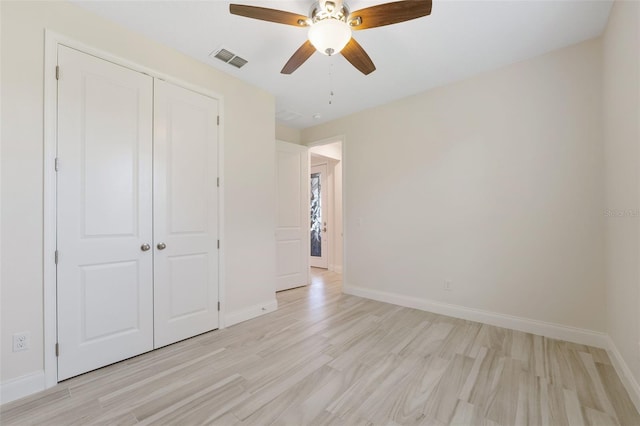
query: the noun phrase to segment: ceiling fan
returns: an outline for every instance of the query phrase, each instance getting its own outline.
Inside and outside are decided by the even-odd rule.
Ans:
[[[300,27],[309,27],[308,39],[292,56],[281,70],[281,74],[291,74],[297,69],[317,50],[322,53],[329,56],[340,53],[356,68],[367,76],[376,69],[372,61],[366,52],[352,36],[352,30],[360,30],[378,27],[402,22],[429,15],[432,7],[432,0],[405,0],[381,4],[351,12],[343,0],[319,0],[312,6],[309,16],[305,16],[285,11],[254,6],[230,4],[230,13],[255,19]]]

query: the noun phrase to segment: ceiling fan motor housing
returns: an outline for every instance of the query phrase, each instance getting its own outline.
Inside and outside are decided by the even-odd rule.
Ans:
[[[349,15],[349,7],[340,0],[320,0],[313,4],[309,14],[309,15],[313,24],[326,19],[333,19],[346,22],[347,18]]]

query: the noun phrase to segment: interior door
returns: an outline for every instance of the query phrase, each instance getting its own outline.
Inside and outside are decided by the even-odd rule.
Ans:
[[[58,88],[57,247],[58,253],[57,286],[58,340],[59,347],[58,379],[62,380],[111,363],[137,355],[153,348],[152,252],[149,248],[152,242],[152,123],[153,82],[151,77],[60,45],[58,52],[58,61],[61,71]]]
[[[311,166],[310,178],[310,266],[314,267],[328,269],[327,218],[327,192],[328,188],[327,183],[327,165],[325,164]]]
[[[306,147],[276,140],[277,208],[276,247],[276,291],[280,291],[307,285],[309,269],[308,258],[308,190],[308,172],[309,166],[308,151]]]
[[[214,99],[157,79],[154,90],[154,254],[155,347],[160,347],[208,331],[218,328],[218,191],[217,187],[218,167],[218,102]]]

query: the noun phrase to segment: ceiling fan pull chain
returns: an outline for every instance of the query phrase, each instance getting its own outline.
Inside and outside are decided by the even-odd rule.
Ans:
[[[332,105],[333,98],[334,94],[333,89],[333,81],[332,77],[333,73],[333,62],[332,60],[330,64],[329,75],[329,90],[330,88],[329,95],[329,105]]]

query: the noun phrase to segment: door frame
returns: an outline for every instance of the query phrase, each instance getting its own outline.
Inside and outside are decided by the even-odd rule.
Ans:
[[[218,192],[218,233],[220,241],[224,240],[224,99],[221,94],[184,81],[158,71],[85,44],[81,42],[45,28],[43,139],[43,253],[43,334],[44,382],[42,388],[46,389],[58,384],[58,373],[56,352],[57,332],[57,282],[55,256],[57,233],[57,193],[55,163],[57,148],[57,87],[56,70],[58,46],[62,45],[167,82],[217,100],[219,105],[220,123],[218,127],[218,174],[220,181]],[[219,270],[218,275],[218,296],[221,306],[219,315],[219,329],[224,328],[226,291],[225,280],[225,244],[221,244],[218,253]],[[60,70],[60,76],[64,76],[64,70]]]
[[[347,185],[346,187],[347,178],[346,174],[347,168],[347,158],[346,147],[347,139],[345,135],[340,134],[335,136],[321,139],[310,142],[305,145],[310,149],[314,147],[331,144],[337,142],[341,142],[341,156],[340,165],[342,172],[342,240],[342,269],[341,273],[343,278],[342,293],[347,285],[347,266],[346,259],[348,236],[348,224],[346,220],[348,206],[346,202],[347,198]],[[310,160],[311,153],[309,150],[308,158],[309,164],[309,168],[311,167]]]

